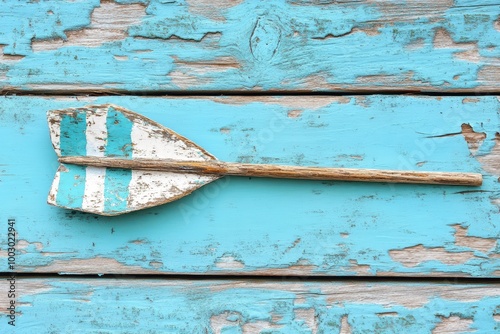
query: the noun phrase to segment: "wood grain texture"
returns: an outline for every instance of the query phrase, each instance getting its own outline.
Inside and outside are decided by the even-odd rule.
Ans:
[[[497,333],[500,329],[500,284],[454,284],[449,282],[417,283],[335,282],[240,280],[164,280],[107,278],[103,279],[47,278],[20,278],[18,282],[18,313],[15,331],[8,327],[5,320],[0,322],[0,330],[5,334],[35,331],[39,333],[128,333],[132,332],[151,333],[362,333]],[[0,289],[6,292],[7,280],[3,277],[0,281]],[[5,313],[5,302],[0,298],[1,313]]]
[[[2,22],[0,29],[0,88],[6,91],[122,92],[155,91],[356,91],[498,92],[500,68],[500,5],[494,0],[384,1],[303,1],[299,0],[259,1],[154,1],[142,0],[30,2],[26,3],[3,0],[0,7]]]
[[[197,174],[206,175],[256,177],[312,180],[335,181],[345,181],[391,183],[426,184],[473,186],[482,186],[482,175],[478,173],[411,171],[381,170],[369,169],[338,168],[295,166],[264,164],[253,164],[231,163],[216,161],[205,162],[164,160],[156,159],[128,159],[109,157],[81,156],[66,156],[58,159],[61,163],[74,164],[82,166],[103,167],[149,171],[163,171],[184,174]]]
[[[127,97],[4,97],[0,98],[1,182],[0,221],[16,217],[18,234],[18,270],[25,272],[56,273],[167,274],[184,273],[203,274],[260,275],[459,276],[498,277],[500,264],[499,180],[499,101],[497,97],[423,97],[374,95],[333,97],[175,97],[161,98]],[[481,188],[351,183],[230,177],[221,179],[176,202],[120,217],[100,217],[52,207],[46,204],[46,196],[58,165],[57,157],[51,145],[46,120],[46,110],[112,102],[138,112],[191,139],[222,160],[245,163],[267,163],[305,166],[477,172],[485,176]],[[7,261],[0,261],[1,271],[6,269]],[[5,249],[7,238],[1,238],[0,245]]]

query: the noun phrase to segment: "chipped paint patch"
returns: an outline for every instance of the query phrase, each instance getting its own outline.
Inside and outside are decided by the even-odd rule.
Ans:
[[[314,308],[296,308],[294,311],[294,319],[297,321],[303,321],[306,328],[312,332],[313,334],[317,333],[317,329],[318,325],[316,316],[316,312]]]
[[[227,56],[223,57],[219,57],[211,60],[192,62],[194,61],[187,61],[174,58],[175,71],[179,73],[188,73],[192,76],[195,76],[201,79],[204,75],[209,74],[213,72],[223,72],[231,70],[239,69],[241,65],[236,58]],[[177,80],[176,76],[172,75],[172,79]]]
[[[464,264],[475,257],[473,252],[454,252],[448,251],[443,247],[426,247],[420,244],[415,246],[404,248],[400,250],[390,250],[389,254],[393,260],[401,263],[407,267],[415,267],[424,262],[431,261],[438,261],[448,265],[455,265]]]
[[[493,249],[496,245],[498,241],[496,238],[483,238],[468,236],[468,229],[460,225],[452,225],[455,230],[455,244],[458,246],[464,247],[476,250],[485,253],[487,253]]]
[[[376,316],[383,317],[391,317],[398,316],[398,313],[396,312],[381,312],[376,314],[378,315]]]
[[[364,265],[358,264],[358,261],[356,260],[349,260],[349,262],[351,266],[348,267],[347,270],[355,272],[357,276],[361,276],[370,275],[370,266],[368,265]]]
[[[24,309],[32,308],[34,304],[20,302],[20,295],[27,297],[35,296],[41,294],[45,293],[51,290],[52,288],[49,282],[41,280],[23,280],[18,277],[16,281],[16,291],[17,295],[15,299],[17,302],[17,309],[20,314],[19,307],[22,307]],[[10,289],[10,285],[9,278],[5,277],[0,277],[0,289],[5,292],[5,296],[0,299],[0,314],[9,314],[9,312],[6,308],[10,306],[10,300],[13,300],[7,297],[8,293],[7,293]],[[5,327],[8,319],[4,319],[5,323],[1,325]],[[21,294],[18,292],[22,291]]]
[[[226,311],[219,314],[215,314],[210,317],[210,327],[215,334],[222,334],[224,330],[226,330],[230,327],[240,327],[243,320],[242,314],[238,312],[232,312]]]
[[[339,96],[263,96],[258,99],[259,104],[282,106],[284,108],[300,110],[301,112],[305,110],[318,110],[333,104],[349,104],[351,100],[351,97]],[[258,102],[254,97],[242,95],[240,96],[222,97],[216,96],[207,98],[215,102],[232,105],[240,105],[242,106]]]
[[[422,15],[429,16],[432,21],[439,20],[439,16],[440,16],[451,8],[454,4],[453,0],[430,1],[425,3],[425,6],[422,6],[422,2],[417,0],[409,0],[404,3],[398,2],[388,2],[372,1],[380,10],[383,14],[385,19],[388,19],[396,23],[402,20],[418,20]],[[400,13],[406,13],[403,15]]]
[[[56,50],[65,47],[81,47],[96,48],[108,43],[123,40],[128,36],[128,27],[140,24],[145,14],[146,6],[138,3],[125,5],[110,1],[102,1],[99,7],[93,9],[90,19],[90,25],[81,29],[65,31],[65,36],[54,39],[33,39],[31,44],[33,52],[38,52]],[[122,58],[121,60],[128,60]]]
[[[121,263],[114,259],[102,257],[93,257],[95,258],[84,259],[54,260],[49,265],[32,267],[18,266],[30,272],[69,274],[95,273],[104,274],[153,274],[158,272],[155,270],[150,270],[137,266],[131,266]]]
[[[483,65],[479,70],[477,76],[477,81],[486,86],[497,83],[500,76],[500,66],[498,65]],[[495,92],[495,90],[487,87],[486,87],[482,90],[485,92]]]
[[[225,255],[216,260],[215,267],[218,268],[226,270],[236,270],[241,269],[245,267],[244,263],[243,263],[232,256],[230,255]]]
[[[477,132],[473,130],[472,126],[469,125],[464,123],[461,127],[462,131],[462,135],[463,135],[468,145],[471,154],[475,155],[477,151],[482,144],[484,140],[486,137],[486,133],[482,132]]]
[[[473,43],[458,43],[454,42],[449,32],[446,29],[440,28],[435,31],[433,44],[435,48],[456,49],[463,49],[462,53],[463,52],[470,51],[477,51],[477,45]]]
[[[197,87],[200,83],[199,78],[196,76],[191,74],[187,71],[173,70],[175,71],[170,72],[169,77],[170,78],[172,83],[178,88],[182,89],[183,90]]]
[[[345,315],[341,317],[341,319],[340,334],[350,334],[352,333],[350,323],[349,325],[348,319],[348,315]]]
[[[0,45],[0,64],[4,65],[5,66],[11,66],[16,63],[22,60],[25,56],[23,55],[15,55],[5,54],[4,49],[5,49],[5,45]],[[7,78],[6,74],[7,70],[3,68],[0,68],[0,79],[3,80],[7,80]]]
[[[228,9],[238,5],[244,0],[218,0],[216,5],[214,5],[213,1],[207,0],[187,0],[186,2],[188,6],[188,11],[196,15],[200,15],[204,16],[213,20],[221,21],[225,21],[226,19],[225,15]]]
[[[280,329],[285,326],[279,324],[275,324],[269,321],[255,321],[251,322],[247,322],[241,326],[242,332],[244,334],[248,334],[266,332],[273,330],[277,330]]]
[[[40,251],[43,249],[43,244],[40,242],[30,242],[26,240],[22,239],[19,239],[18,241],[17,239],[16,250],[20,250],[24,251],[29,247],[32,245],[35,247],[35,250]]]
[[[439,316],[441,320],[432,331],[433,334],[442,333],[456,333],[473,332],[477,331],[474,329],[470,327],[474,323],[473,319],[463,318],[456,316],[451,316],[447,317]]]
[[[291,118],[297,118],[301,116],[299,115],[301,115],[303,111],[301,110],[294,109],[289,111],[288,110],[287,116]]]
[[[489,173],[496,176],[500,176],[500,164],[499,160],[500,154],[500,134],[496,132],[494,138],[489,138],[493,143],[492,149],[488,153],[488,154],[476,156],[477,159],[481,164],[484,170]]]

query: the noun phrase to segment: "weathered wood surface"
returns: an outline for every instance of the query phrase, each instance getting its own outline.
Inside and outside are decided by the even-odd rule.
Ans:
[[[340,181],[392,183],[428,184],[473,186],[482,186],[482,175],[478,173],[447,172],[406,171],[346,168],[291,166],[268,164],[255,164],[231,163],[216,161],[182,161],[138,158],[132,159],[109,157],[83,156],[67,156],[58,158],[61,163],[73,164],[90,167],[104,167],[148,171],[163,171],[184,174],[196,174],[207,175],[276,178],[313,180],[332,181]]]
[[[198,97],[184,98],[96,97],[4,97],[0,99],[1,181],[0,221],[16,217],[18,236],[17,270],[25,272],[61,273],[168,274],[174,273],[272,275],[382,275],[498,277],[500,273],[499,218],[499,99],[495,97],[421,97],[376,95],[361,97]],[[100,217],[52,207],[45,202],[58,162],[50,142],[46,119],[46,110],[81,106],[111,102],[139,112],[193,140],[224,161],[361,168],[446,170],[480,172],[485,176],[482,188],[373,184],[229,177],[219,180],[176,202],[120,217]],[[7,238],[0,239],[3,258]],[[0,261],[0,270],[6,270],[7,261]]]
[[[427,283],[322,282],[243,280],[165,280],[108,278],[104,279],[60,278],[23,278],[18,280],[18,314],[15,331],[6,325],[6,321],[0,321],[1,333],[120,333],[142,332],[146,333],[356,333],[498,333],[500,329],[500,284],[454,284],[441,282]],[[6,291],[8,281],[4,277],[0,281],[0,291]],[[4,299],[0,299],[0,311],[4,319],[6,304]]]
[[[500,71],[500,4],[494,0],[363,1],[251,1],[151,1],[146,0],[26,2],[3,0],[0,6],[2,21],[0,28],[0,88],[6,91],[62,91],[71,93],[82,91],[240,91],[438,91],[498,92]]]

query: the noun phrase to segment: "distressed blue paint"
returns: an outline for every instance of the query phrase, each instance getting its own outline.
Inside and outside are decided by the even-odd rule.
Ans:
[[[85,189],[86,167],[76,165],[64,164],[65,170],[60,172],[59,191],[58,191],[56,200],[58,205],[67,208],[82,208],[83,197]]]
[[[55,2],[51,1],[19,2],[7,0],[2,0],[0,3],[0,15],[2,18],[2,24],[0,27],[0,44],[6,45],[3,48],[3,54],[12,55],[26,55],[31,53],[31,40],[36,39],[41,40],[45,39],[58,38],[66,39],[67,37],[65,32],[82,28],[90,25],[90,15],[93,9],[99,5],[99,0],[69,2],[71,1],[59,1]]]
[[[242,326],[258,322],[269,323],[262,328],[277,333],[340,333],[342,317],[346,316],[352,333],[430,333],[445,317],[458,316],[471,321],[470,329],[482,333],[497,333],[500,323],[493,318],[493,314],[498,314],[498,285],[426,283],[415,284],[393,283],[344,283],[334,282],[322,283],[233,281],[148,280],[90,279],[82,280],[58,278],[57,280],[47,279],[20,279],[19,287],[39,286],[43,288],[31,294],[19,292],[19,310],[23,314],[17,317],[16,332],[36,327],[39,333],[87,331],[105,331],[155,333],[214,333],[217,320],[226,320],[222,333],[242,333]],[[304,320],[299,313],[304,310],[312,311],[310,318]],[[10,333],[5,320],[0,325],[1,332]],[[408,293],[408,301],[401,295],[396,298],[397,292]],[[453,291],[463,291],[461,295]]]
[[[84,113],[73,113],[61,115],[60,128],[60,150],[62,156],[79,156],[86,155],[86,117]],[[83,166],[65,164],[63,169],[60,173],[59,189],[56,200],[59,205],[68,208],[78,208],[82,205],[85,188],[86,168]]]
[[[85,113],[76,113],[66,114],[61,116],[60,127],[60,148],[62,156],[82,156],[86,155],[86,117]]]
[[[116,110],[112,107],[108,107],[106,125],[108,134],[105,151],[106,156],[132,158],[132,143],[131,141],[132,121]],[[132,176],[132,170],[106,168],[106,173],[104,187],[104,211],[108,213],[126,211],[127,207],[127,200],[129,193],[128,187]]]
[[[367,276],[387,272],[394,274],[447,274],[483,277],[498,276],[500,249],[498,243],[490,250],[482,251],[455,244],[453,224],[468,228],[468,235],[496,240],[500,234],[498,207],[490,201],[500,196],[499,175],[485,171],[477,158],[471,155],[462,136],[428,137],[459,132],[464,122],[488,136],[479,150],[485,155],[491,154],[496,133],[500,127],[498,98],[491,96],[477,97],[477,102],[463,103],[463,97],[368,96],[363,99],[348,96],[346,101],[299,106],[275,99],[269,103],[236,101],[229,97],[212,100],[208,98],[171,99],[165,98],[108,97],[68,99],[24,97],[3,97],[0,104],[0,140],[6,144],[1,147],[0,179],[2,183],[1,200],[7,210],[0,210],[0,221],[12,216],[18,219],[19,238],[43,244],[42,251],[31,245],[18,258],[20,271],[32,271],[57,262],[100,257],[115,259],[122,264],[162,272],[180,272],[213,273],[228,272],[216,266],[223,257],[232,257],[243,265],[233,271],[251,273],[255,270],[287,268],[298,263],[311,265],[300,269],[304,274],[357,275],[353,261],[365,266]],[[222,160],[299,165],[482,172],[485,176],[482,192],[459,192],[471,189],[463,187],[418,186],[237,178],[225,178],[204,187],[187,197],[166,205],[119,217],[97,217],[47,206],[45,198],[58,164],[47,131],[45,116],[46,110],[112,102],[142,114],[191,139]],[[413,267],[408,267],[392,258],[388,251],[419,245],[429,248],[440,247],[449,252],[470,252],[475,256],[466,262],[453,265],[435,261],[425,261]],[[301,109],[303,114],[296,118],[287,117],[288,112]],[[106,271],[103,266],[92,270]]]
[[[104,210],[106,213],[119,212],[127,211],[127,199],[129,195],[129,191],[128,187],[132,176],[132,171],[130,170],[107,168],[106,173],[104,187]]]
[[[51,37],[64,36],[64,31],[91,27],[90,14],[97,2],[40,2],[24,6],[7,1],[1,8],[4,21],[0,36],[0,43],[5,43],[4,53],[25,56],[17,61],[2,61],[0,69],[7,75],[0,85],[28,90],[54,87],[58,89],[120,89],[137,91],[184,90],[287,89],[334,91],[348,89],[418,89],[435,91],[482,88],[498,91],[500,83],[494,79],[499,67],[493,67],[500,54],[498,23],[500,8],[495,1],[457,2],[448,8],[444,1],[414,5],[395,2],[378,2],[366,3],[350,2],[331,5],[304,5],[299,1],[248,1],[217,11],[219,17],[211,18],[209,12],[198,13],[184,1],[150,2],[144,11],[137,11],[138,18],[144,16],[140,24],[129,27],[125,38],[89,47],[73,46],[69,42],[54,50],[30,51],[29,42]],[[450,44],[441,48],[434,44],[436,33],[443,28],[451,37]],[[478,55],[477,59],[460,58],[459,53],[466,50]],[[233,65],[219,67],[221,57],[231,58]],[[45,15],[49,5],[53,13],[52,17]],[[64,20],[58,25],[56,17]],[[138,3],[146,1],[125,1]]]
[[[115,157],[132,158],[132,148],[131,135],[133,124],[123,113],[119,112],[112,107],[109,107],[107,113],[106,125],[107,131],[107,139],[105,151],[106,156]]]

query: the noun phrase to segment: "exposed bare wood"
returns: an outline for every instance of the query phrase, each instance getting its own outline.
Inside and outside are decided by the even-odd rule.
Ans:
[[[414,246],[399,250],[393,250],[389,251],[390,256],[396,261],[397,261],[408,267],[414,267],[425,261],[438,261],[450,265],[456,265],[465,263],[475,257],[472,251],[461,252],[450,252],[442,247],[425,247],[421,245]]]
[[[432,333],[434,334],[441,333],[445,334],[446,333],[459,333],[474,332],[476,331],[469,326],[473,323],[473,319],[462,318],[459,316],[441,317],[442,321],[433,329]]]
[[[129,27],[140,23],[145,13],[145,6],[142,4],[118,4],[113,1],[102,1],[100,7],[95,8],[91,15],[91,23],[89,27],[79,30],[73,30],[67,31],[65,39],[61,38],[45,40],[34,39],[31,44],[34,52],[38,52],[54,50],[64,47],[77,46],[94,48],[110,42],[122,40],[128,36],[127,31]],[[125,61],[128,59],[123,56],[117,55],[118,59]]]
[[[304,167],[296,166],[283,166],[260,164],[261,165],[250,164],[213,162],[175,161],[147,159],[133,159],[135,160],[105,157],[107,158],[87,156],[68,156],[59,158],[60,163],[64,163],[89,166],[103,167],[184,173],[243,176],[279,178],[305,179],[314,180],[330,180],[372,182],[401,183],[456,185],[481,186],[482,182],[482,175],[477,173],[431,172],[380,170],[374,170],[366,169],[362,170],[343,168]]]

